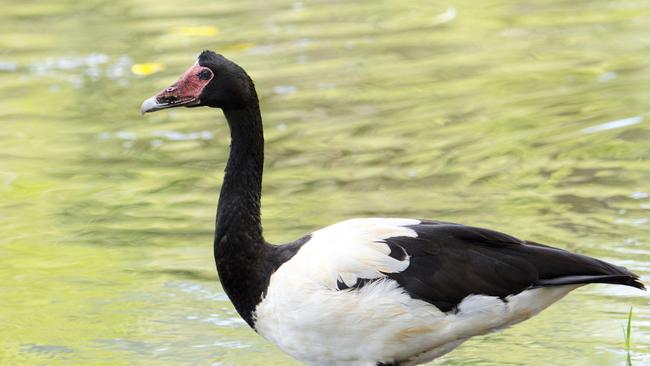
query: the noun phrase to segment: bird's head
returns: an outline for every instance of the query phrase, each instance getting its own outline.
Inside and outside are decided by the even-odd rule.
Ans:
[[[257,102],[257,98],[252,80],[241,67],[219,54],[206,50],[199,55],[196,63],[180,76],[178,81],[143,102],[141,106],[141,113],[153,112],[164,109],[183,106],[188,107],[206,106],[225,109],[238,109],[246,107],[249,103]]]

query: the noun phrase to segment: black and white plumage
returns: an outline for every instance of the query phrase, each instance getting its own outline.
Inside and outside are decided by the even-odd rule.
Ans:
[[[269,244],[263,239],[260,215],[260,203],[263,160],[263,132],[258,100],[253,83],[243,69],[220,55],[206,50],[179,81],[142,104],[142,113],[180,106],[208,106],[222,109],[230,126],[232,143],[218,207],[214,254],[221,283],[240,315],[260,334],[294,357],[310,365],[413,365],[429,361],[450,351],[471,337],[501,329],[530,318],[574,289],[587,283],[609,283],[644,288],[636,275],[624,268],[582,255],[532,242],[523,241],[496,231],[443,222],[393,218],[352,219],[323,228],[292,243],[278,246]]]

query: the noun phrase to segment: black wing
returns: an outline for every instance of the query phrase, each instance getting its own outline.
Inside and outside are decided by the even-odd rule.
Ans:
[[[407,254],[410,258],[410,266],[404,272],[387,274],[389,278],[396,280],[411,296],[429,302],[445,312],[453,310],[467,295],[480,294],[504,298],[532,287],[587,283],[610,283],[626,285],[644,289],[643,284],[638,281],[638,276],[624,268],[601,261],[597,259],[536,243],[524,241],[502,233],[480,228],[441,222],[425,222],[410,227],[417,232],[418,237],[396,237],[385,240],[391,249],[391,256],[401,259]]]

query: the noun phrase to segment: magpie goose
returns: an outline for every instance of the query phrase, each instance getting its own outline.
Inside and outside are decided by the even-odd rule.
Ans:
[[[205,106],[222,109],[231,131],[231,147],[218,205],[214,250],[215,261],[221,284],[238,312],[254,330],[292,356],[310,365],[413,365],[430,361],[450,351],[471,337],[502,329],[532,317],[576,288],[589,283],[619,284],[645,289],[638,276],[624,268],[593,258],[481,228],[446,222],[396,218],[361,218],[344,221],[321,229],[286,245],[272,245],[264,240],[260,217],[260,203],[263,163],[263,131],[258,99],[252,80],[240,66],[214,52],[204,51],[176,83],[143,102],[141,113],[182,106],[189,107]]]

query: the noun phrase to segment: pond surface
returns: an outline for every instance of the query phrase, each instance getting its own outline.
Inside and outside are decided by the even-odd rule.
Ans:
[[[373,1],[152,1],[3,1],[0,17],[0,267],[0,365],[298,365],[244,325],[218,284],[212,256],[214,212],[229,144],[225,120],[219,111],[206,109],[176,110],[140,117],[139,103],[176,79],[205,47],[219,51],[244,66],[256,81],[264,113],[267,147],[262,218],[269,241],[288,242],[307,232],[349,217],[392,216],[440,219],[487,227],[598,257],[629,267],[650,282],[650,4],[646,1]],[[623,329],[630,306],[634,306],[631,359],[634,365],[650,365],[650,302],[647,293],[617,286],[593,285],[578,290],[534,319],[503,332],[473,339],[434,365],[625,365]]]

